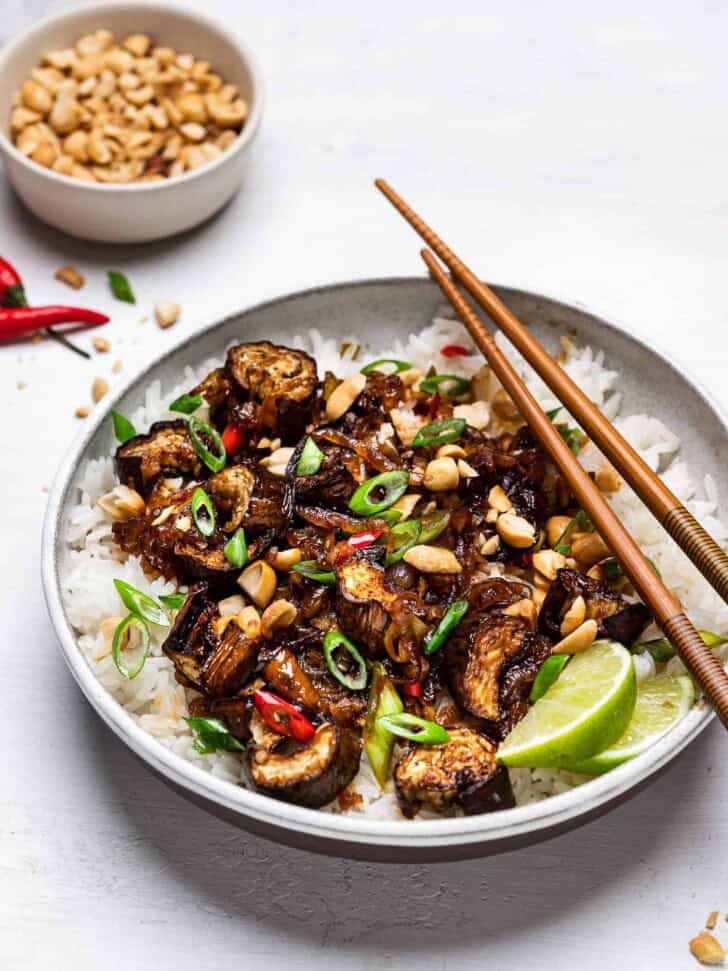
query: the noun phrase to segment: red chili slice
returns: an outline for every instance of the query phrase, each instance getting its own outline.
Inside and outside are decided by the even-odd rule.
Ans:
[[[314,725],[301,711],[283,699],[271,692],[263,690],[256,690],[254,694],[254,702],[259,713],[268,726],[276,733],[290,737],[299,742],[304,743],[309,742],[315,733]]]
[[[439,407],[441,403],[441,397],[438,393],[434,393],[431,397],[428,403],[428,418],[434,419],[438,413]]]
[[[367,547],[375,542],[383,534],[384,530],[372,530],[350,535],[346,544],[341,545],[337,558],[337,562],[341,562],[351,556],[356,551]]]
[[[400,686],[403,694],[418,699],[422,699],[423,693],[421,682],[404,683]]]
[[[441,349],[440,353],[447,357],[469,356],[469,352],[466,348],[460,345],[453,344],[451,345],[447,345]]]
[[[243,429],[233,424],[228,424],[222,434],[222,441],[225,447],[227,455],[234,455],[242,446],[245,437]]]

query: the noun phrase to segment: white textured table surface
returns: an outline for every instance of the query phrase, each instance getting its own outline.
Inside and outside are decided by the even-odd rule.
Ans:
[[[35,300],[68,300],[69,292],[51,278],[58,265],[72,262],[88,276],[83,302],[113,310],[112,354],[87,364],[49,345],[0,348],[3,435],[2,619],[3,725],[0,824],[0,967],[10,969],[195,969],[207,966],[349,969],[368,967],[474,969],[692,968],[687,942],[714,908],[721,909],[720,933],[728,944],[728,774],[725,741],[714,725],[654,786],[602,820],[542,846],[478,862],[423,867],[373,866],[310,856],[255,839],[205,815],[166,788],[133,760],[88,708],[62,662],[45,612],[38,573],[43,491],[77,427],[73,409],[86,401],[92,379],[122,357],[126,373],[162,349],[169,337],[139,317],[155,300],[172,299],[185,306],[175,337],[221,314],[285,291],[331,280],[421,272],[415,239],[372,190],[372,177],[386,174],[490,280],[561,294],[599,309],[672,352],[728,406],[725,291],[728,135],[726,125],[728,8],[712,2],[596,3],[365,3],[207,0],[206,8],[240,30],[259,55],[269,83],[268,109],[245,189],[215,221],[177,241],[117,250],[73,242],[27,216],[0,178],[0,250],[21,268]],[[3,0],[0,42],[62,3]],[[112,265],[130,274],[141,306],[131,310],[109,300],[103,275]]]

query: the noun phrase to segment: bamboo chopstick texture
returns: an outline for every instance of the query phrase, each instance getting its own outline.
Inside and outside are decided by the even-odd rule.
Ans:
[[[384,180],[378,179],[375,184],[385,196],[435,252],[508,337],[564,405],[581,424],[597,446],[620,472],[631,487],[723,599],[728,603],[728,556],[615,428],[611,424],[512,312],[500,300],[452,251],[444,242]]]
[[[422,256],[432,275],[466,326],[470,334],[526,421],[542,442],[568,482],[573,492],[607,543],[618,556],[619,561],[645,603],[713,704],[724,726],[728,729],[728,678],[719,661],[706,647],[674,595],[654,572],[635,542],[556,430],[473,310],[429,250],[422,250]]]

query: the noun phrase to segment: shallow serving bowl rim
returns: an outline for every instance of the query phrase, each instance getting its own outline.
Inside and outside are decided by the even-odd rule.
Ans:
[[[386,821],[360,816],[325,813],[280,802],[214,777],[166,748],[135,723],[95,677],[79,649],[62,605],[59,580],[59,554],[62,546],[61,515],[70,498],[70,492],[81,455],[114,406],[133,385],[154,380],[154,372],[166,358],[240,317],[298,297],[358,287],[428,283],[424,278],[398,277],[350,281],[325,285],[268,300],[200,328],[195,334],[178,339],[162,356],[133,375],[105,399],[76,438],[59,469],[48,502],[42,536],[42,579],[49,613],[68,666],[89,701],[106,723],[139,757],[175,785],[242,816],[317,839],[406,848],[442,847],[513,840],[528,834],[537,839],[538,831],[553,831],[581,818],[590,816],[658,773],[714,718],[712,708],[699,702],[675,729],[639,757],[579,787],[541,801],[495,814],[421,821]],[[509,293],[549,301],[598,319],[601,326],[629,339],[638,349],[662,359],[667,366],[674,369],[715,414],[728,434],[725,415],[709,393],[684,372],[669,356],[592,311],[549,294],[506,288]]]
[[[0,148],[27,169],[60,185],[75,187],[97,193],[138,193],[159,192],[211,175],[218,168],[245,150],[255,137],[261,121],[265,99],[264,81],[256,58],[236,32],[227,33],[227,38],[249,70],[254,91],[249,113],[244,126],[232,145],[216,159],[188,172],[161,181],[136,183],[102,183],[88,181],[60,173],[35,163],[18,150],[7,132],[7,120],[0,118]],[[48,28],[71,19],[76,15],[90,12],[98,13],[101,27],[105,10],[136,8],[147,13],[153,6],[174,18],[196,22],[218,33],[225,33],[223,23],[176,2],[149,4],[135,0],[97,3],[84,3],[45,17],[0,48],[0,73],[13,53],[35,36],[40,40]]]

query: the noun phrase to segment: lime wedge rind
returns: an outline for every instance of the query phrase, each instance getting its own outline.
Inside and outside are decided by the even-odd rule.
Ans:
[[[515,767],[546,767],[565,768],[588,759],[612,745],[625,731],[630,721],[635,705],[637,690],[633,661],[628,649],[613,641],[598,641],[581,654],[575,656],[564,669],[560,677],[533,706],[502,743],[498,751],[498,760],[505,765]]]
[[[663,675],[644,682],[638,687],[637,700],[633,716],[625,732],[610,748],[588,759],[569,767],[572,771],[592,775],[601,774],[641,754],[666,734],[688,714],[695,702],[695,688],[692,679],[686,675]]]

